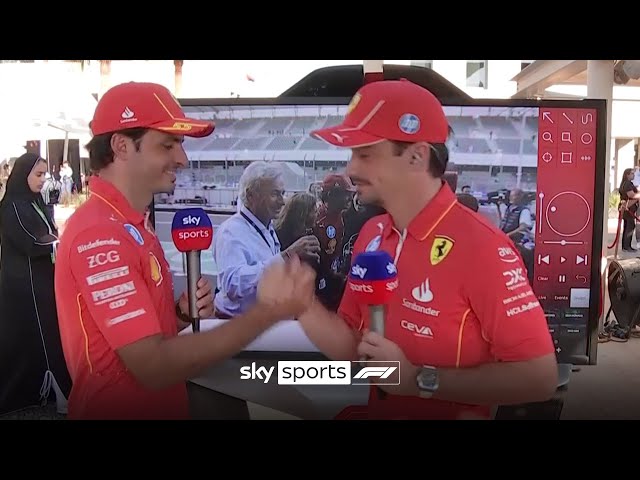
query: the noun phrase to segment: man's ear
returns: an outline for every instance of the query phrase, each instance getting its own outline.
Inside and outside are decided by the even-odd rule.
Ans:
[[[246,190],[245,206],[253,205],[252,204],[255,197],[255,194],[253,190],[248,190],[247,192]]]
[[[428,168],[428,165],[430,154],[429,144],[422,142],[415,144],[411,156],[410,163],[421,168],[419,169]]]
[[[112,135],[110,143],[113,153],[114,151],[114,156],[121,156],[119,157],[125,156],[128,150],[130,143],[132,143],[130,139],[124,135],[117,133]]]

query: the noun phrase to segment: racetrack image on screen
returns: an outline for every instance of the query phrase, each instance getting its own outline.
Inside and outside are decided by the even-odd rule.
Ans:
[[[220,106],[184,107],[186,114],[191,117],[216,121],[216,129],[211,136],[204,138],[185,138],[184,147],[190,163],[189,168],[179,171],[175,190],[172,195],[162,194],[156,196],[154,200],[157,231],[173,272],[184,274],[183,257],[172,244],[170,232],[171,221],[177,209],[196,206],[204,208],[210,215],[215,233],[217,226],[237,210],[238,182],[245,167],[252,161],[261,160],[283,162],[285,186],[287,196],[297,191],[309,191],[329,173],[344,170],[350,154],[349,150],[339,149],[309,136],[311,130],[334,125],[340,122],[346,112],[346,105],[257,105],[253,106]],[[216,270],[212,252],[202,252],[202,273],[215,276]]]

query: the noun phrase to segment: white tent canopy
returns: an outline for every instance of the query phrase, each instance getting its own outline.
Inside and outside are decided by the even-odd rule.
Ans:
[[[88,83],[80,76],[67,75],[64,82],[51,82],[51,77],[40,71],[32,64],[28,75],[5,76],[0,81],[0,132],[0,158],[20,154],[26,140],[35,139],[45,140],[64,137],[67,133],[70,138],[76,138],[85,143],[91,137],[88,124],[93,115],[97,102],[91,94]]]

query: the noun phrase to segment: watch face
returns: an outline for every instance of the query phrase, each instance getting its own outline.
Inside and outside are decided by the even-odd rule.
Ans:
[[[423,368],[419,375],[419,387],[426,389],[432,389],[437,387],[437,372],[435,369],[427,368]]]

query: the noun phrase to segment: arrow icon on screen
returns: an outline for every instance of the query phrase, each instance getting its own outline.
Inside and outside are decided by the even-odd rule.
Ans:
[[[541,263],[549,264],[550,260],[550,256],[548,255],[543,256],[539,254],[538,257],[538,264],[543,264]]]
[[[551,117],[550,112],[546,111],[545,110],[542,114],[543,120],[549,121],[550,123],[554,123],[554,122]]]

